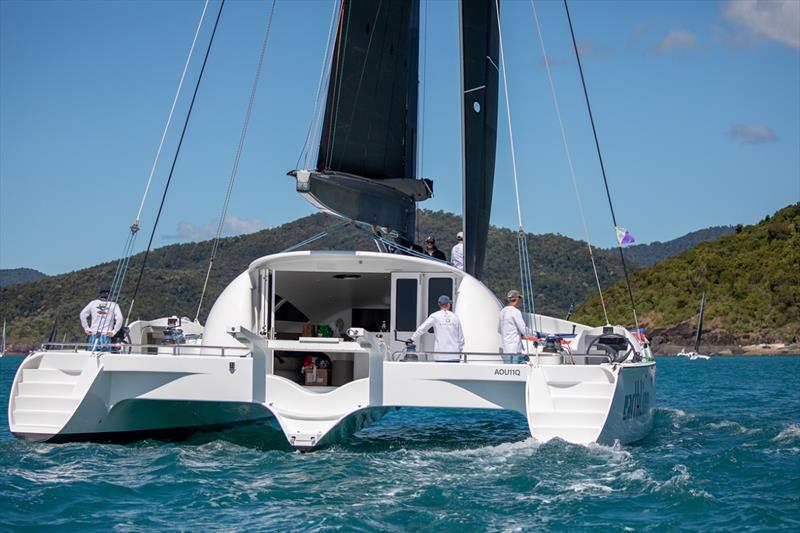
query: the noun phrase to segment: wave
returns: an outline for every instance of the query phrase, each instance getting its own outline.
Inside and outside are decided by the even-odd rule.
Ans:
[[[771,440],[775,442],[786,443],[791,443],[800,442],[800,424],[793,423],[789,425]]]

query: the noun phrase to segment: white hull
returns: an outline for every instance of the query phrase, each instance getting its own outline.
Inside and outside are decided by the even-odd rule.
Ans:
[[[686,357],[692,360],[706,360],[710,359],[710,355],[699,354],[693,351],[687,352],[682,351],[677,354],[677,356],[682,357]]]
[[[97,354],[49,351],[34,353],[22,364],[15,379],[9,410],[10,432],[28,440],[61,442],[78,440],[127,441],[144,437],[178,437],[193,431],[265,420],[277,423],[293,447],[305,450],[341,440],[380,418],[391,407],[511,409],[527,416],[532,436],[541,441],[557,438],[576,443],[631,443],[644,437],[650,429],[655,398],[655,363],[539,366],[528,364],[401,362],[381,361],[377,379],[366,377],[330,391],[301,386],[281,377],[257,372],[257,357],[197,357],[142,354]]]
[[[516,411],[527,417],[532,437],[544,441],[557,438],[576,443],[631,443],[644,437],[650,429],[655,398],[655,362],[635,362],[626,354],[624,362],[611,363],[595,343],[604,335],[620,338],[637,353],[646,351],[630,333],[619,327],[592,328],[543,316],[539,322],[552,331],[572,330],[571,356],[550,354],[531,355],[527,364],[505,364],[501,357],[496,327],[500,304],[482,283],[446,265],[427,260],[370,253],[315,253],[301,252],[267,257],[255,262],[222,293],[209,316],[201,344],[150,348],[147,353],[115,353],[57,349],[32,353],[21,365],[13,382],[8,409],[9,430],[19,437],[32,440],[128,440],[149,436],[157,437],[265,420],[280,428],[291,446],[305,451],[345,438],[397,407],[470,408]],[[450,284],[467,342],[460,363],[428,362],[424,350],[417,361],[399,361],[408,333],[401,323],[398,292],[402,286],[414,291],[409,321],[419,323],[427,313],[428,289],[443,280]],[[391,310],[390,334],[351,328],[352,339],[303,337],[300,324],[282,319],[274,299],[275,291],[302,310],[313,323],[333,324],[338,317]],[[284,365],[321,352],[332,359],[330,386],[306,386],[295,382],[300,374]],[[159,325],[147,322],[149,339],[157,335]],[[433,342],[427,333],[420,343],[422,351]],[[349,273],[350,279],[336,276],[341,272]]]

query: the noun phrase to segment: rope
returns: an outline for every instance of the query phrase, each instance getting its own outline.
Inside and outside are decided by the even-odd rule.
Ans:
[[[559,125],[570,174],[572,184],[575,194],[578,211],[580,216],[589,253],[596,283],[602,306],[606,324],[610,323],[609,322],[601,286],[594,256],[589,236],[588,228],[583,209],[570,150],[566,135],[559,104],[554,86],[549,60],[544,43],[537,12],[535,6],[534,0],[530,0],[532,10],[539,40],[545,64],[552,98]]]
[[[273,0],[269,13],[264,37],[251,90],[248,104],[230,176],[228,186],[211,252],[209,263],[195,317],[195,322],[199,318],[210,275],[219,246],[219,242],[226,218],[242,152],[251,116],[264,59],[274,13],[276,0]]]
[[[165,185],[160,204],[155,220],[139,273],[137,281],[125,322],[128,323],[141,283],[144,270],[152,245],[154,237],[173,175],[177,161],[187,129],[201,81],[205,70],[210,52],[216,33],[223,8],[226,0],[222,0],[219,9],[207,47],[202,65],[188,110],[167,180]]]
[[[293,251],[301,247],[316,241],[341,229],[351,224],[351,220],[347,219],[340,223],[322,231],[308,238],[282,250],[278,253],[285,253]]]
[[[507,120],[509,132],[512,161],[512,167],[514,182],[517,212],[518,216],[518,225],[521,230],[523,228],[517,170],[511,118],[507,79],[506,72],[506,64],[504,58],[504,52],[499,9],[499,0],[495,0],[495,4],[497,15],[497,20],[499,41],[500,57],[503,76],[506,109],[507,113]]]
[[[309,162],[313,141],[316,137],[321,117],[322,103],[321,98],[321,94],[323,83],[326,79],[329,79],[332,63],[329,59],[331,44],[331,38],[337,11],[337,4],[334,0],[328,34],[326,41],[326,46],[315,98],[315,105],[312,120],[309,124],[309,128],[303,150],[297,160],[296,168],[300,168],[300,159],[304,160],[304,168],[309,168]]]
[[[339,23],[337,28],[336,37],[339,46],[335,49],[335,61],[332,61],[332,69],[331,73],[334,77],[334,88],[339,75],[339,70],[340,53],[342,49],[344,39],[342,38],[343,32],[348,30],[343,30],[345,23],[343,15],[344,13],[344,1],[342,1],[340,10]],[[334,110],[338,108],[341,91],[341,86],[339,86],[336,97],[336,105],[327,109],[331,115],[331,119],[329,122],[327,145],[326,150],[326,160],[324,163],[324,169],[329,169],[331,162],[331,155],[333,130],[335,129],[335,122],[338,116],[333,116]],[[349,17],[350,13],[348,10],[348,29],[349,27]]]
[[[107,317],[113,316],[115,307],[121,293],[125,278],[132,256],[142,212],[154,175],[177,102],[179,98],[186,73],[192,57],[198,36],[204,20],[208,5],[208,0],[206,0],[185,62],[171,107],[150,172],[142,198],[134,221],[130,227],[130,231],[115,271],[110,289],[109,288],[110,313],[102,317],[99,328],[104,328]]]
[[[194,50],[196,43],[207,9],[209,0],[206,0],[193,38],[192,43],[183,68],[178,85],[171,107],[150,172],[144,193],[135,220],[134,224],[138,226],[145,201],[149,191],[166,137],[176,106],[182,87]]]
[[[598,138],[588,95],[587,85],[586,84],[576,40],[567,2],[567,0],[563,0],[571,35],[574,50],[578,66],[588,112],[592,128],[595,144],[603,179],[614,227],[616,228],[617,224],[603,161],[599,144]],[[639,329],[639,327],[635,304],[628,273],[621,244],[615,235],[615,240],[617,244],[624,273],[625,281],[631,304],[636,328]]]
[[[520,266],[521,286],[523,293],[523,310],[527,311],[527,301],[530,301],[531,313],[535,326],[535,305],[533,295],[529,257],[527,246],[527,234],[524,229],[522,220],[520,195],[519,191],[515,149],[509,99],[508,86],[499,8],[499,0],[495,0],[497,19],[500,60],[502,69],[506,111],[511,151],[515,195],[518,218],[518,230],[517,241]],[[534,329],[529,323],[529,329]]]

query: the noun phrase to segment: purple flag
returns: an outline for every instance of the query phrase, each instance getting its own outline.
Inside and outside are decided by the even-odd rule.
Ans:
[[[619,227],[615,227],[615,229],[617,240],[620,245],[625,245],[630,244],[635,242],[634,238],[627,229]]]

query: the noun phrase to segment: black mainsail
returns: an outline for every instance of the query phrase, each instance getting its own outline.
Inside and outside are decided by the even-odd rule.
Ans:
[[[694,349],[694,353],[700,353],[701,336],[702,330],[704,312],[705,298],[705,292],[702,293],[700,309],[698,316],[696,334]]]
[[[419,32],[419,0],[343,0],[333,53],[316,169],[291,171],[297,179],[297,190],[308,200],[321,209],[343,217],[391,230],[402,244],[414,241],[416,203],[432,197],[432,181],[416,177]],[[478,277],[482,275],[492,197],[496,138],[499,44],[495,0],[460,0],[463,107],[463,199],[465,243],[465,271]]]
[[[431,197],[432,182],[416,179],[416,165],[419,29],[419,0],[343,0],[334,49],[316,169],[310,173],[296,172],[298,190],[317,206],[351,219],[395,230],[401,239],[412,240],[414,234],[416,202]]]

